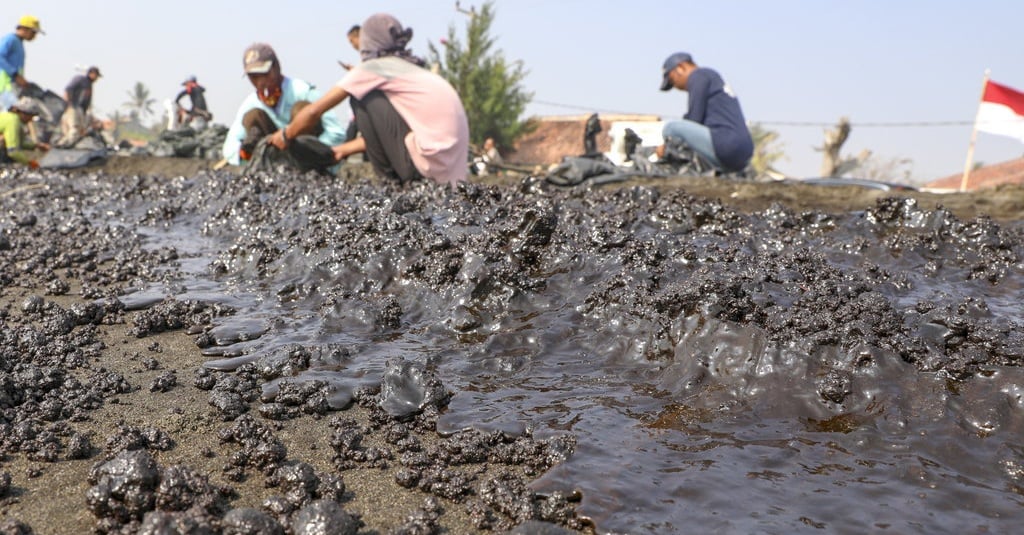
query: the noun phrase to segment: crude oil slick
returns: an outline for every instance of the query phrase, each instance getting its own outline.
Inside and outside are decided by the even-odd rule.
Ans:
[[[89,388],[68,388],[79,402],[62,405],[20,397],[16,385],[61,385],[61,367],[93,356],[73,339],[132,310],[145,310],[131,327],[138,337],[170,329],[187,331],[207,361],[195,378],[163,378],[206,390],[226,421],[225,440],[239,440],[241,472],[279,461],[279,448],[263,430],[266,421],[319,414],[335,417],[332,441],[339,475],[352,463],[402,462],[408,485],[444,500],[536,494],[544,499],[479,502],[479,529],[508,529],[529,522],[602,532],[665,533],[699,525],[704,532],[878,531],[925,532],[1008,531],[1020,515],[1024,478],[1024,373],[1022,226],[922,209],[909,199],[887,199],[856,213],[793,212],[778,206],[747,215],[710,200],[646,188],[558,190],[530,178],[515,187],[465,185],[453,191],[426,183],[400,188],[374,182],[312,175],[203,173],[173,179],[27,172],[6,178],[9,184],[42,186],[0,199],[5,214],[0,242],[1,285],[36,287],[42,295],[67,293],[70,279],[80,280],[85,304],[59,311],[37,298],[9,315],[35,315],[41,330],[4,328],[4,351],[37,351],[46,336],[77,348],[3,366],[4,454],[88,451],[75,434],[45,436],[46,422],[70,420],[124,385],[118,378],[97,374]],[[274,476],[298,498],[273,510],[232,510],[188,468],[157,467],[144,451],[113,447],[95,470],[89,505],[114,530],[132,518],[107,490],[126,474],[136,474],[144,505],[190,492],[211,508],[187,522],[278,526],[330,517],[345,527],[359,524],[332,500],[345,491],[337,475],[291,465]],[[359,448],[362,432],[343,416],[353,402],[374,407],[401,455],[405,425],[432,427],[460,442],[437,456],[398,455]],[[534,482],[495,480],[473,491],[455,482],[419,485],[457,462],[457,450],[528,468]],[[189,504],[174,502],[148,522],[186,522],[166,515]],[[161,444],[157,430],[122,430],[145,436]],[[18,416],[31,400],[33,416]]]

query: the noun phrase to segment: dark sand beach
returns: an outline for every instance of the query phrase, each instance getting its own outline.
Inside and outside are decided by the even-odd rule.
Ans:
[[[247,410],[231,415],[210,396],[224,386],[203,380],[202,365],[212,358],[201,341],[204,319],[217,318],[217,311],[167,312],[166,325],[154,326],[152,306],[86,308],[125,290],[172,277],[158,271],[163,260],[146,256],[134,260],[95,253],[102,240],[89,232],[82,251],[54,250],[47,270],[24,247],[45,247],[46,239],[28,233],[56,214],[46,214],[43,190],[71,196],[75,189],[58,186],[53,172],[24,171],[0,176],[0,190],[6,208],[0,254],[7,272],[0,287],[0,320],[8,363],[20,349],[35,355],[3,370],[2,386],[13,388],[32,373],[81,383],[74,387],[45,386],[55,393],[4,397],[0,462],[1,533],[173,532],[188,526],[196,532],[256,533],[268,518],[294,533],[314,533],[318,522],[350,522],[359,533],[589,532],[602,531],[602,522],[576,510],[580,497],[570,492],[533,491],[529,485],[561,462],[565,443],[552,436],[461,439],[460,446],[516,450],[502,458],[482,456],[437,465],[410,461],[413,456],[457,458],[451,435],[434,431],[438,413],[446,410],[445,402],[427,400],[418,413],[405,419],[389,419],[376,404],[377,391],[357,392],[346,410],[326,410],[304,397],[304,405],[284,406],[246,397],[246,389],[235,388]],[[710,178],[678,177],[658,180],[642,179],[604,186],[600,190],[682,192],[744,214],[776,209],[793,213],[847,214],[875,208],[881,198],[913,198],[921,210],[944,209],[963,221],[979,217],[1008,225],[1024,220],[1024,188],[1013,186],[967,193],[887,192],[863,188],[732,181]],[[126,187],[157,189],[159,181],[207,173],[211,163],[202,160],[114,157],[102,166],[58,173],[66,183],[115,177]],[[159,480],[173,488],[139,485],[134,496],[110,490],[127,469],[102,464],[108,459],[155,464]],[[525,191],[531,187],[522,177],[507,175],[477,180],[483,187]],[[366,166],[352,166],[338,180],[373,182]],[[142,518],[138,511],[159,506],[166,516]],[[55,410],[45,410],[69,391],[76,396]],[[268,447],[284,450],[265,463],[258,460]],[[155,213],[146,220],[157,226],[174,218]],[[20,198],[32,199],[30,211],[19,211]],[[57,273],[66,286],[56,285],[44,272]],[[344,514],[321,505],[327,501],[339,503]],[[254,435],[273,438],[264,443],[246,441]],[[54,245],[61,248],[76,241],[61,237]],[[684,416],[662,413],[660,423]],[[474,336],[470,327],[460,328],[465,340]],[[147,177],[135,186],[123,177]],[[74,323],[74,328],[54,326],[58,320]],[[173,487],[174,473],[187,482]],[[287,417],[274,417],[273,409],[289,412]],[[320,520],[309,520],[318,503]],[[639,532],[655,532],[655,526],[641,526]],[[127,202],[141,202],[126,190]],[[124,456],[145,451],[145,459]],[[164,256],[185,259],[181,251]],[[48,346],[56,357],[41,355]],[[434,486],[414,483],[429,478]],[[414,385],[430,385],[429,377]]]

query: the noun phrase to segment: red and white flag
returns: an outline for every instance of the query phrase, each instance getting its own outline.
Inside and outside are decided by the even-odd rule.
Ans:
[[[995,83],[987,80],[983,95],[976,119],[976,130],[994,134],[1009,136],[1024,142],[1024,93],[1009,87]]]

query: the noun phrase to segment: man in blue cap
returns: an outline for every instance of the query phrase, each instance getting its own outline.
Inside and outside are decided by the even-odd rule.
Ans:
[[[696,66],[690,53],[678,52],[668,56],[663,65],[662,91],[668,91],[673,88],[689,92],[688,110],[682,121],[673,121],[666,124],[663,131],[664,139],[684,142],[720,170],[728,172],[739,172],[745,169],[752,157],[754,145],[738,100],[731,89],[717,72],[709,68]],[[665,144],[657,148],[657,156],[665,157]]]

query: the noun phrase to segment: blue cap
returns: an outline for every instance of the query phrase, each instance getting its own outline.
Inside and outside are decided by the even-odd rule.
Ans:
[[[660,87],[661,91],[667,91],[672,88],[672,84],[669,78],[670,71],[683,62],[693,62],[692,57],[689,53],[683,52],[676,52],[668,57],[663,64],[663,79]]]

